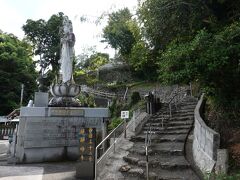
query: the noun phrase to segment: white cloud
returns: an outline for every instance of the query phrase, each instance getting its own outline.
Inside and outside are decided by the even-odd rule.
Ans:
[[[24,19],[23,15],[18,13],[18,12],[15,8],[10,6],[7,2],[8,1],[0,1],[1,10],[0,13],[0,29],[5,32],[10,33],[12,33],[18,37],[22,37],[24,33],[23,32],[21,29],[22,25],[23,25]]]

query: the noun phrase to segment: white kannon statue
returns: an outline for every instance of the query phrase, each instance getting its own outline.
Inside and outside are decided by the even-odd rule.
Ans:
[[[63,23],[63,36],[61,39],[61,56],[60,63],[61,65],[60,70],[60,74],[62,78],[62,83],[71,82],[72,78],[73,64],[74,52],[75,36],[73,32],[73,29],[71,21],[69,20],[67,16],[64,16]]]

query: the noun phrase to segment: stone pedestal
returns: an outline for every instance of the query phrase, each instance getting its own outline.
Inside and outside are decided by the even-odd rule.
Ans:
[[[98,134],[103,134],[102,131],[105,127],[104,119],[109,118],[109,113],[107,108],[95,108],[51,107],[23,107],[20,111],[20,120],[19,127],[17,135],[16,154],[17,162],[22,163],[45,162],[50,161],[73,160],[79,159],[79,144],[77,136],[81,127],[89,127],[96,128]]]
[[[37,107],[48,107],[48,100],[49,102],[48,95],[49,97],[48,93],[40,92],[35,92],[34,101],[34,106]]]
[[[95,165],[94,167],[94,162],[79,162],[78,164],[77,162],[76,169],[77,169],[76,172],[76,177],[77,177],[83,180],[94,180],[94,171]]]
[[[228,150],[226,149],[218,149],[217,152],[217,159],[215,168],[216,174],[227,174],[228,170]]]

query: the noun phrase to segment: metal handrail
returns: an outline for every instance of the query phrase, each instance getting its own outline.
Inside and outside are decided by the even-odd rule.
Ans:
[[[128,91],[128,87],[127,87],[125,92],[124,95],[123,100],[126,100],[126,98]]]
[[[186,90],[179,88],[177,88],[174,92],[174,94],[170,99],[168,102],[169,108],[169,115],[171,119],[172,115],[172,109],[171,104],[174,99],[175,103],[174,101],[175,104],[175,107],[177,107],[177,103],[179,103],[183,98],[180,99],[180,95]]]
[[[85,88],[85,92],[91,93],[92,94],[101,96],[109,98],[113,98],[117,96],[115,93],[110,93],[97,90],[95,90],[91,88],[86,86]]]
[[[145,148],[146,162],[146,174],[147,180],[149,180],[149,164],[148,151],[148,147],[151,146],[151,142],[152,130],[150,125],[149,128],[149,132],[148,130],[145,138]]]
[[[127,128],[128,129],[131,124],[135,122],[137,118],[141,113],[141,111],[139,109],[133,112],[137,112],[134,117],[133,116],[129,122],[128,122],[127,126],[123,130],[118,137],[116,137],[116,130],[117,132],[119,128],[124,125],[126,121],[121,122],[118,126],[109,133],[96,147],[95,150],[95,180],[97,180],[97,166],[100,161],[106,156],[113,146],[113,150],[115,154],[116,148],[116,146],[117,140],[115,139],[124,135],[124,131],[125,133]],[[104,147],[104,145],[108,139],[110,139],[113,135],[114,140],[113,142],[103,154],[98,158],[98,149],[103,145]]]
[[[118,129],[125,123],[123,122],[122,122],[113,130],[112,131],[109,135],[108,135],[96,146],[95,151],[95,180],[97,180],[97,164],[102,160],[112,147],[113,145],[114,147],[114,152],[115,152],[116,136],[116,134],[115,134]],[[99,159],[98,161],[98,150],[101,146],[105,144],[106,142],[113,134],[114,138],[114,141],[112,145],[110,145],[110,146],[102,155]]]

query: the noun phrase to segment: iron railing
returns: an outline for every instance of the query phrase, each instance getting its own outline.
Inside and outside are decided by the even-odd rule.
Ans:
[[[167,102],[169,109],[169,117],[172,118],[172,104],[174,104],[176,109],[177,109],[177,104],[181,102],[186,95],[186,90],[185,88],[177,87],[173,92],[172,94],[171,92],[171,96],[168,102]]]
[[[115,154],[116,150],[116,145],[120,140],[124,138],[126,131],[132,124],[135,129],[136,123],[136,121],[142,110],[138,109],[133,112],[133,116],[126,126],[125,125],[126,120],[122,122],[114,129],[99,143],[95,149],[95,180],[97,180],[98,171],[97,170],[98,166],[104,159],[109,153],[113,151]],[[99,154],[100,150],[105,148],[101,148],[104,146],[105,146],[108,141],[110,141],[110,145],[108,148],[107,147],[104,153],[103,151],[102,154]],[[112,141],[111,143],[111,138],[113,138]]]

